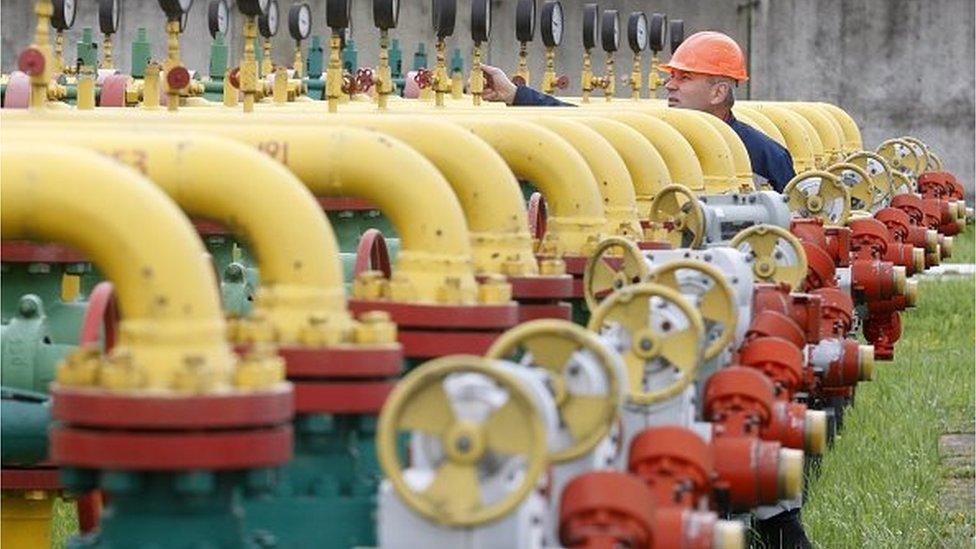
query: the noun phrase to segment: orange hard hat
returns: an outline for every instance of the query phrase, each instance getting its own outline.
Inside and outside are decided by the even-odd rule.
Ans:
[[[733,39],[723,33],[711,31],[703,31],[696,33],[685,39],[675,51],[668,63],[660,65],[660,70],[667,72],[674,71],[680,71],[730,77],[740,82],[748,80],[745,59],[741,49]]]

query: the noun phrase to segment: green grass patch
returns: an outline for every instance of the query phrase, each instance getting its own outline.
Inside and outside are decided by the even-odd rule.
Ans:
[[[976,233],[976,227],[969,223],[963,233],[954,236],[953,249],[953,256],[945,261],[948,263],[971,264],[976,263]]]
[[[950,512],[939,506],[947,477],[958,473],[940,462],[938,438],[945,433],[974,433],[974,348],[976,344],[974,316],[976,285],[973,278],[942,281],[922,281],[919,307],[902,316],[903,335],[896,347],[896,361],[878,364],[875,380],[858,386],[855,406],[845,414],[845,429],[823,459],[820,476],[810,481],[803,517],[809,537],[819,547],[973,547],[974,511]],[[972,248],[972,227],[968,227],[968,246]]]

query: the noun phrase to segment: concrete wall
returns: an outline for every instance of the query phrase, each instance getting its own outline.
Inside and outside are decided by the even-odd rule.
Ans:
[[[685,20],[687,33],[705,29],[721,30],[733,36],[749,53],[752,78],[740,95],[768,99],[811,99],[831,101],[850,111],[862,128],[866,146],[874,146],[886,137],[914,134],[930,144],[972,192],[974,176],[974,39],[973,35],[974,3],[970,0],[660,0],[653,2],[630,0],[602,0],[601,9],[619,9],[624,25],[631,10],[660,11]],[[139,26],[147,26],[155,58],[162,59],[165,53],[164,17],[155,0],[125,0],[120,34],[115,40],[117,67],[129,70],[129,46]],[[0,65],[5,73],[15,66],[17,53],[32,40],[34,21],[31,0],[2,0]],[[517,65],[517,47],[514,36],[515,0],[493,0],[494,23],[486,61],[513,72]],[[408,67],[419,41],[425,42],[432,60],[433,44],[428,0],[402,0],[400,26],[391,36],[399,39],[404,52],[404,67]],[[556,58],[557,70],[570,76],[568,95],[579,95],[582,0],[563,0],[567,31]],[[186,65],[206,73],[209,53],[205,0],[195,1],[188,28],[181,42]],[[371,0],[354,0],[353,34],[363,66],[377,57],[377,32],[372,25]],[[83,26],[97,27],[97,1],[75,0],[79,5],[75,27],[66,34],[66,58],[71,59]],[[449,48],[459,47],[467,60],[471,49],[468,0],[460,0],[455,35],[449,41]],[[283,18],[274,49],[275,63],[290,64],[293,46],[286,29],[287,0],[282,0]],[[540,39],[530,46],[530,67],[535,83],[541,80],[544,55]],[[309,0],[313,13],[314,33],[325,36],[325,0]],[[629,74],[632,58],[624,42],[615,59],[618,75]],[[231,52],[240,51],[240,18],[233,7]],[[594,51],[594,72],[603,72],[603,53]],[[624,86],[618,84],[618,96],[629,95]],[[649,56],[645,54],[644,71],[648,70]]]

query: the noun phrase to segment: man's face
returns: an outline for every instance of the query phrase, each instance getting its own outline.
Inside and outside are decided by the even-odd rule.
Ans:
[[[664,86],[668,93],[668,103],[669,107],[683,108],[706,111],[713,105],[714,97],[713,85],[709,76],[702,74],[674,70],[666,81]]]

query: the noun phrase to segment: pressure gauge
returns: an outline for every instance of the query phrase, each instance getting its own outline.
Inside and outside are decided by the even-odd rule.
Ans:
[[[432,0],[431,4],[432,26],[438,39],[442,39],[451,36],[454,30],[456,11],[456,0]]]
[[[680,46],[684,39],[684,24],[682,19],[672,19],[669,26],[670,48],[672,55],[676,49]]]
[[[76,0],[54,0],[54,11],[51,22],[52,26],[59,31],[64,31],[70,29],[73,25],[76,13]]]
[[[328,0],[326,7],[326,20],[327,26],[334,30],[343,29],[350,27],[351,13],[351,0]]]
[[[310,35],[312,27],[312,15],[310,7],[307,3],[302,2],[294,5],[289,10],[289,17],[288,26],[290,35],[294,40],[299,41],[307,39]]]
[[[516,33],[517,41],[521,43],[531,42],[534,36],[536,15],[536,7],[535,0],[518,0],[516,8]]]
[[[649,47],[654,53],[659,52],[664,49],[667,26],[667,15],[659,13],[655,13],[651,15],[649,23]]]
[[[472,39],[476,44],[488,41],[491,29],[491,0],[472,0],[471,5],[471,29]]]
[[[598,39],[598,32],[599,28],[598,21],[598,17],[599,9],[597,4],[593,3],[584,4],[583,11],[583,43],[584,49],[589,50],[594,48]]]
[[[98,20],[101,33],[105,35],[113,35],[118,31],[120,20],[120,4],[119,0],[99,0],[98,7]]]
[[[242,14],[249,17],[257,17],[266,14],[270,0],[238,0],[237,5]]]
[[[541,16],[541,35],[544,45],[548,48],[559,47],[562,38],[564,25],[563,10],[559,1],[553,0],[549,0],[543,6]]]
[[[229,22],[229,12],[227,4],[225,0],[211,0],[208,9],[208,27],[211,37],[215,39],[218,33],[226,36]]]
[[[264,38],[272,38],[278,32],[279,17],[278,0],[270,0],[267,13],[265,15],[258,18],[258,23],[259,31]]]
[[[179,32],[180,34],[184,33],[188,25],[189,11],[185,11],[179,18]]]
[[[628,39],[630,47],[635,54],[638,54],[647,48],[648,40],[648,31],[647,18],[643,12],[634,12],[629,16],[628,25]]]
[[[169,21],[180,21],[183,17],[191,8],[193,0],[159,0],[159,4]]]
[[[602,45],[605,52],[610,53],[616,52],[619,47],[619,16],[617,10],[605,10],[603,13],[601,27],[601,35]]]
[[[399,0],[373,0],[373,11],[374,25],[381,30],[387,30],[396,28],[398,21],[400,5]]]

